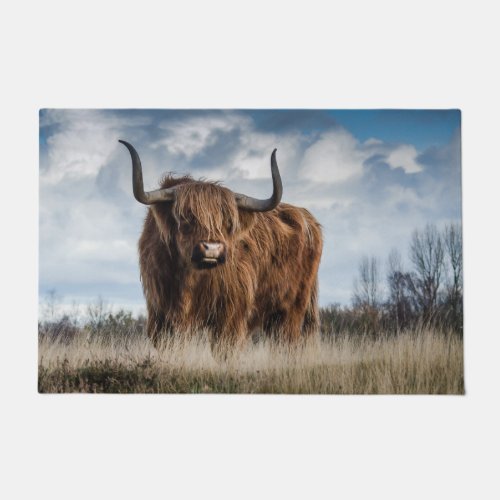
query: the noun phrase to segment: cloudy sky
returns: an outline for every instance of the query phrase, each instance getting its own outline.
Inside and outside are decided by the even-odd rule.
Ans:
[[[87,304],[100,296],[109,304],[138,311],[145,308],[139,279],[137,243],[147,208],[133,199],[130,155],[117,139],[130,141],[139,152],[143,165],[145,190],[155,189],[162,174],[168,171],[221,181],[229,188],[260,198],[268,197],[271,190],[269,158],[275,146],[284,187],[283,201],[308,208],[323,226],[325,244],[320,269],[320,304],[349,303],[359,260],[365,255],[376,256],[383,265],[390,250],[395,247],[405,254],[413,230],[431,222],[440,227],[461,217],[460,112],[456,110],[426,111],[350,110],[41,110],[40,115],[40,197],[39,288],[41,300],[49,290],[55,290],[62,303]]]

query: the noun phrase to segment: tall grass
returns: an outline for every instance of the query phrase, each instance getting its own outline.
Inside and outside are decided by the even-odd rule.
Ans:
[[[157,351],[145,336],[127,334],[106,336],[81,330],[70,337],[39,335],[39,391],[46,393],[74,392],[137,393],[280,393],[303,394],[464,394],[463,343],[458,336],[429,329],[421,329],[392,336],[380,336],[376,338],[365,336],[338,335],[292,347],[265,339],[249,343],[241,349],[224,358],[214,358],[207,337],[202,334],[189,338],[169,339],[161,351]]]

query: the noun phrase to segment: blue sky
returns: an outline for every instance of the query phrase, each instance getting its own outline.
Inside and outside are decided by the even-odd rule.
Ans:
[[[359,260],[365,255],[375,255],[383,267],[390,249],[397,248],[405,256],[412,231],[430,222],[440,226],[461,219],[460,114],[459,110],[41,110],[40,115],[40,295],[42,299],[49,290],[55,290],[64,304],[87,304],[99,296],[114,306],[140,311],[144,306],[138,271],[136,245],[147,208],[133,199],[130,158],[118,139],[125,139],[133,144],[141,155],[146,189],[154,189],[161,175],[168,171],[219,180],[232,189],[258,197],[268,196],[270,189],[269,156],[275,146],[284,186],[283,201],[308,208],[323,225],[325,244],[320,271],[320,304],[349,303]]]

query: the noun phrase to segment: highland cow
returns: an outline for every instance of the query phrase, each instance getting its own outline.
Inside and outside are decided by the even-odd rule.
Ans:
[[[132,157],[134,197],[140,202],[150,206],[139,243],[141,280],[147,304],[147,333],[157,348],[167,336],[202,330],[209,331],[212,346],[241,344],[253,331],[259,330],[267,335],[291,342],[310,336],[319,330],[317,273],[322,250],[322,237],[320,225],[308,210],[280,202],[282,194],[282,184],[274,150],[271,156],[273,192],[269,199],[261,200],[235,193],[215,182],[196,181],[190,176],[179,177],[165,176],[158,191],[144,192],[140,158],[133,146],[120,140],[128,149]]]

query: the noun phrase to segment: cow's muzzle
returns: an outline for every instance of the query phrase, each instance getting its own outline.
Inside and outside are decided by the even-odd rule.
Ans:
[[[226,259],[226,249],[224,244],[219,242],[209,242],[201,241],[194,247],[191,260],[200,269],[211,268],[224,263]]]

